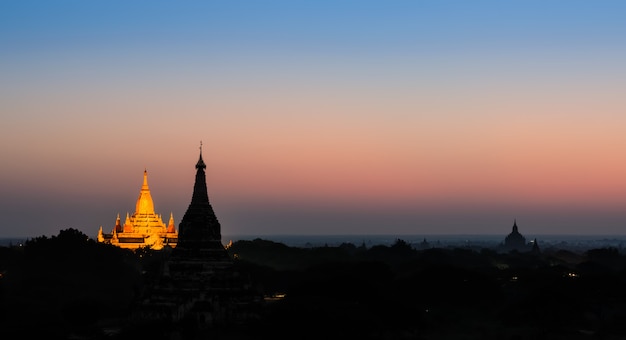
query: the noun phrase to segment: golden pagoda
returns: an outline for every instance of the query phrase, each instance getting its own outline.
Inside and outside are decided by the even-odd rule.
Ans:
[[[98,242],[108,243],[122,248],[135,249],[146,247],[156,250],[159,250],[166,246],[175,247],[178,241],[178,233],[176,229],[172,212],[167,226],[163,223],[161,215],[157,215],[154,210],[154,205],[148,184],[147,174],[147,170],[144,170],[143,184],[141,188],[139,196],[136,203],[136,209],[132,216],[127,213],[123,226],[118,212],[115,226],[110,234],[104,233],[101,225],[97,237]]]

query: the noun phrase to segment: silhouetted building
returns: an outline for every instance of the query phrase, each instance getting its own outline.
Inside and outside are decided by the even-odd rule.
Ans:
[[[418,249],[420,249],[422,250],[431,248],[431,246],[429,242],[428,242],[425,237],[418,245]]]
[[[536,254],[538,254],[537,255],[541,253],[541,251],[538,245],[537,239],[535,238],[532,242],[532,244],[531,253]]]
[[[152,249],[159,250],[165,246],[176,247],[178,240],[178,233],[176,230],[172,212],[170,215],[169,222],[167,226],[163,223],[161,215],[155,213],[153,201],[148,184],[147,175],[147,170],[144,170],[143,184],[141,188],[136,204],[135,212],[130,217],[127,212],[124,224],[122,225],[119,213],[117,216],[116,223],[111,233],[104,233],[101,225],[97,237],[98,242],[107,243],[123,248],[134,249],[148,247]]]
[[[222,243],[221,236],[221,226],[209,201],[205,172],[206,166],[200,153],[199,159],[195,167],[197,168],[191,202],[188,207],[179,226],[179,238],[178,247],[172,252],[172,261],[193,258],[211,262],[213,266],[220,264],[220,266],[230,266],[232,262]]]
[[[523,235],[519,233],[517,224],[515,219],[514,224],[512,228],[512,232],[506,236],[504,243],[504,248],[507,250],[512,250],[525,251],[527,247],[526,240]]]
[[[178,330],[186,332],[201,332],[216,325],[229,325],[241,323],[256,316],[246,308],[258,298],[252,290],[249,279],[235,270],[233,261],[221,242],[221,226],[208,199],[205,170],[206,166],[202,158],[202,149],[196,167],[196,175],[191,202],[179,226],[179,237],[177,247],[173,249],[163,268],[162,274],[154,285],[150,287],[145,297],[133,314],[134,321],[178,325],[183,328]]]

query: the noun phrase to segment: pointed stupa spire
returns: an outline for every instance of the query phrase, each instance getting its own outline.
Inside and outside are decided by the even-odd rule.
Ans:
[[[199,159],[195,166],[196,170],[195,180],[191,202],[179,225],[179,230],[178,244],[176,248],[177,252],[181,254],[188,250],[200,250],[203,256],[217,260],[229,260],[229,257],[221,242],[221,226],[209,201],[207,189],[205,170],[206,166],[202,158],[202,144],[200,144],[200,152]]]
[[[533,243],[531,251],[532,253],[539,254],[541,252],[539,247],[538,244],[536,237],[533,242]]]
[[[114,229],[114,231],[118,232],[122,232],[121,220],[120,219],[120,215],[119,213],[117,214],[116,223]]]
[[[514,232],[518,232],[518,228],[516,224],[516,219],[514,219],[514,224],[512,230]]]
[[[154,214],[154,205],[148,184],[147,169],[144,170],[143,183],[140,192],[139,196],[136,203],[136,209],[135,214]]]
[[[193,192],[191,206],[208,206],[211,211],[210,213],[214,215],[211,207],[210,206],[207,189],[206,182],[206,177],[205,172],[206,166],[203,160],[202,155],[202,142],[200,142],[200,152],[198,161],[195,167],[197,169],[195,182]]]
[[[103,242],[104,240],[103,230],[102,226],[100,226],[97,236],[98,243],[99,242]]]
[[[175,228],[175,224],[173,216],[173,213],[171,212],[169,221],[166,233],[174,233],[176,231]]]
[[[196,169],[201,169],[199,168],[205,169],[206,167],[206,166],[202,158],[202,141],[200,141],[199,151],[200,149],[199,159],[196,165]]]
[[[134,228],[132,222],[131,222],[129,213],[127,211],[126,218],[123,228],[123,232],[133,232]]]

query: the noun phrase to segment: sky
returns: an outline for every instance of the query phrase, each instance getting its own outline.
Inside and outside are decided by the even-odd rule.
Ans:
[[[74,228],[94,237],[101,225],[106,233],[113,228],[117,214],[133,213],[146,169],[156,212],[179,223],[191,200],[200,142],[207,169],[208,196],[226,235],[319,234],[508,234],[515,219],[522,234],[626,234],[626,20],[626,1],[401,1],[291,1],[50,1],[8,0],[0,2],[0,237],[56,236],[61,229]]]

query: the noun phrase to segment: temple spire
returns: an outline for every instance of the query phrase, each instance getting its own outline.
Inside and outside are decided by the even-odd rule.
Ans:
[[[209,201],[205,171],[206,166],[202,158],[202,144],[201,142],[199,159],[195,167],[196,171],[195,181],[191,201],[178,227],[179,236],[177,249],[177,253],[182,254],[187,250],[193,249],[198,250],[202,249],[203,255],[215,259],[228,260],[228,256],[221,242],[221,226]]]
[[[205,169],[206,167],[205,163],[203,162],[202,155],[202,141],[200,141],[199,151],[200,149],[199,159],[196,165],[196,169],[201,169],[199,168]]]
[[[120,216],[120,215],[118,212],[115,225],[114,230],[117,232],[122,232],[123,229],[122,228]]]
[[[145,168],[144,172],[143,183],[140,192],[139,196],[136,203],[136,209],[135,214],[146,214],[148,215],[155,214],[154,209],[154,205],[148,184],[147,174],[147,170]]]
[[[168,234],[169,233],[174,233],[176,231],[175,226],[174,218],[173,217],[173,213],[171,212],[169,221],[167,229]]]

